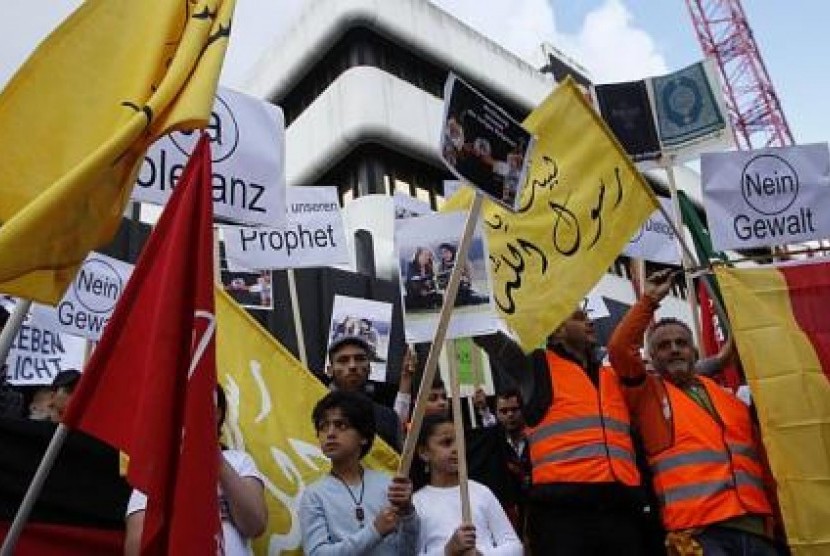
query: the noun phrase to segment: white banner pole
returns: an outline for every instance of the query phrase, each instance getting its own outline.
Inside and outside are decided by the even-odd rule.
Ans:
[[[287,269],[287,275],[290,299],[294,323],[299,358],[303,365],[308,369],[308,363],[302,323],[300,307],[297,293],[296,284],[295,272],[293,268]]]

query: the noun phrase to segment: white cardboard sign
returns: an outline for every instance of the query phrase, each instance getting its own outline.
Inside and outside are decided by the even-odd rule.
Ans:
[[[369,380],[382,382],[386,381],[386,376],[393,306],[389,303],[340,295],[335,295],[329,332],[328,346],[332,344],[334,340],[344,336],[357,336],[363,338],[371,347]]]
[[[284,122],[282,111],[276,106],[253,97],[220,87],[206,131],[210,137],[212,158],[212,190],[215,215],[237,222],[252,224],[278,225],[284,222],[285,209]],[[167,202],[199,137],[199,132],[175,132],[156,141],[149,149],[141,166],[132,195],[132,200],[160,205]]]
[[[779,148],[771,148],[723,153],[706,153],[701,158],[702,181],[705,205],[713,244],[716,250],[737,249],[797,243],[830,237],[830,154],[826,143]]]
[[[133,270],[133,265],[95,252],[88,255],[75,278],[61,300],[55,307],[33,304],[32,313],[36,321],[50,328],[92,340],[99,340],[129,279]]]
[[[345,235],[341,211],[335,187],[287,187],[288,207],[289,212],[284,227],[263,227],[223,226],[222,231],[229,265],[255,270],[330,266],[334,264],[348,264],[350,260]]]
[[[398,262],[406,338],[408,342],[432,342],[463,231],[467,215],[459,211],[395,220],[395,239]],[[447,340],[491,333],[498,329],[498,320],[494,308],[486,240],[479,221],[473,236],[446,335]]]
[[[657,209],[649,217],[631,239],[624,250],[624,254],[629,257],[667,264],[680,264],[680,258],[676,235],[661,211]],[[666,214],[671,214],[671,200],[663,198],[658,199]]]
[[[12,346],[6,361],[6,376],[9,382],[14,385],[49,385],[58,372],[69,369],[82,370],[85,347],[85,342],[82,338],[62,333],[39,322],[30,315],[18,331],[12,342]]]

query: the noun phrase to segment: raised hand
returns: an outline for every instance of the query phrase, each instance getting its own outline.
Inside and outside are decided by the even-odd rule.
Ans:
[[[655,301],[661,301],[668,293],[674,280],[682,271],[674,269],[664,269],[651,274],[646,280],[644,287],[644,294]]]

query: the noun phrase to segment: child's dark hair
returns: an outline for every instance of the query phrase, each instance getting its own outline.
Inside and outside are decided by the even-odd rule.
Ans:
[[[445,414],[440,414],[426,415],[423,420],[417,443],[417,448],[422,448],[426,446],[430,437],[435,434],[436,429],[441,425],[447,423],[453,423],[453,418],[450,411]],[[413,464],[410,471],[410,478],[413,484],[413,490],[417,490],[424,486],[428,485],[430,476],[425,464],[418,458]]]
[[[425,415],[420,432],[418,437],[417,446],[422,447],[426,446],[429,438],[434,434],[438,426],[445,423],[452,423],[454,422],[450,411],[445,414]]]
[[[515,387],[511,387],[498,391],[496,397],[503,400],[512,398],[516,398],[518,402],[520,407],[523,405],[523,397],[520,390]]]
[[[371,400],[363,394],[355,392],[332,391],[316,403],[312,413],[312,423],[315,430],[319,430],[327,412],[334,409],[339,409],[351,427],[355,429],[366,442],[361,447],[360,457],[363,458],[371,449],[376,433],[376,426],[373,406]]]

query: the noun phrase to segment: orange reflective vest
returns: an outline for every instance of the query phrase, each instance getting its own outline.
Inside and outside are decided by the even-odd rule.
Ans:
[[[739,400],[705,377],[700,377],[718,416],[716,418],[681,390],[666,380],[665,384],[674,419],[674,441],[668,449],[649,455],[649,462],[654,473],[653,480],[655,490],[661,504],[664,525],[668,531],[700,527],[746,514],[771,514],[771,508],[764,489],[762,464],[756,451],[752,425],[748,408]],[[648,435],[648,423],[642,423],[644,435]]]
[[[618,482],[628,486],[638,486],[640,481],[630,434],[629,414],[622,395],[616,374],[610,367],[601,367],[598,389],[580,366],[548,350],[547,363],[553,387],[553,402],[541,422],[530,430],[528,437],[529,442],[533,484],[572,482],[582,483]]]

